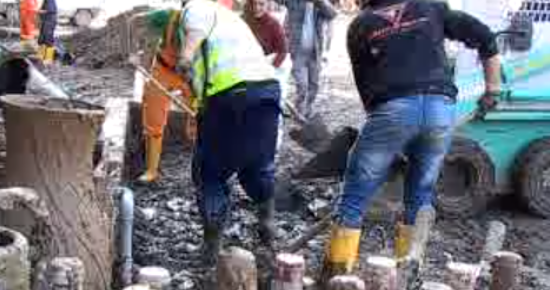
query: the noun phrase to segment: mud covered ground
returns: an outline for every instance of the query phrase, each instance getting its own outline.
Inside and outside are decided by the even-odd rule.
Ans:
[[[174,289],[200,289],[199,283],[202,272],[200,268],[200,233],[199,217],[195,204],[194,189],[189,179],[190,152],[181,152],[176,145],[165,151],[161,165],[164,177],[155,188],[136,187],[137,203],[148,214],[155,212],[152,216],[142,216],[138,223],[135,242],[137,264],[159,264],[168,267],[174,275]],[[478,260],[488,222],[495,219],[503,222],[510,228],[504,249],[516,251],[525,257],[526,266],[522,279],[523,289],[550,290],[550,221],[546,221],[516,210],[512,210],[496,205],[485,214],[474,219],[462,220],[439,220],[432,234],[428,256],[428,266],[425,279],[442,280],[441,273],[438,269],[445,259],[445,253],[451,254],[455,260],[474,263]],[[295,170],[312,156],[285,136],[285,142],[280,150],[278,160],[279,194],[292,197],[283,199],[279,207],[286,210],[278,213],[279,244],[296,238],[319,218],[315,215],[325,209],[338,193],[338,184],[335,180],[299,181],[286,179],[288,172]],[[352,78],[344,47],[346,19],[342,18],[336,24],[334,44],[325,73],[323,91],[316,106],[332,129],[347,125],[360,126],[365,118],[362,108],[352,83]],[[396,184],[389,187],[384,196],[380,195],[371,211],[363,238],[362,255],[375,253],[392,254],[380,241],[378,227],[384,228],[387,235],[392,238],[392,219],[399,206],[399,178]],[[254,207],[237,184],[233,183],[234,210],[225,235],[230,243],[236,243],[250,250],[256,249],[256,243],[254,227],[256,221]],[[304,251],[310,271],[310,275],[314,276],[322,257],[322,249],[326,234],[310,242]],[[389,241],[387,247],[392,247]]]
[[[143,266],[159,265],[168,268],[173,276],[173,289],[201,289],[200,281],[205,272],[201,267],[200,246],[201,227],[195,201],[195,192],[190,180],[190,152],[175,144],[165,148],[161,164],[162,178],[157,185],[146,187],[134,186],[138,208],[136,218],[134,242],[134,257],[137,264]],[[509,227],[505,248],[519,253],[525,257],[525,267],[522,279],[525,290],[550,290],[550,221],[546,221],[516,210],[505,209],[496,206],[478,218],[465,220],[439,220],[431,237],[426,278],[441,281],[441,272],[436,269],[444,261],[445,253],[450,253],[457,261],[476,262],[484,237],[487,222],[492,219],[500,220]],[[278,242],[287,242],[297,237],[318,219],[317,214],[327,208],[338,192],[338,184],[333,180],[307,181],[288,180],[287,175],[305,162],[311,155],[300,148],[286,136],[278,157],[278,193],[290,197],[278,205],[285,210],[277,212]],[[324,88],[316,106],[332,129],[345,125],[361,126],[364,118],[362,107],[352,84],[352,79],[344,47],[345,28],[347,20],[342,18],[337,21],[334,43],[326,70]],[[130,72],[117,69],[104,69],[91,71],[83,68],[64,68],[53,68],[48,74],[67,88],[78,93],[78,98],[87,99],[100,104],[108,96],[131,97],[132,76]],[[257,250],[256,241],[254,207],[235,183],[231,221],[225,231],[227,241],[253,251]],[[379,236],[373,228],[382,227],[391,239],[393,214],[398,208],[397,198],[398,186],[392,186],[388,192],[395,194],[381,196],[371,211],[362,244],[362,255],[380,252],[390,254],[379,241]],[[311,275],[319,268],[325,235],[310,242],[304,251]]]

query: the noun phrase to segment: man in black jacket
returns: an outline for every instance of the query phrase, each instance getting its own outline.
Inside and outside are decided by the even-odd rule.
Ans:
[[[385,180],[389,168],[396,155],[402,153],[407,156],[410,164],[406,177],[404,226],[398,229],[397,248],[398,259],[407,253],[410,229],[420,208],[432,206],[434,185],[438,177],[442,161],[449,147],[455,119],[455,99],[458,90],[454,84],[444,47],[444,39],[462,41],[468,48],[476,49],[484,69],[486,94],[481,99],[485,105],[493,104],[493,97],[500,92],[500,65],[495,37],[490,28],[472,16],[460,11],[453,11],[444,2],[419,0],[370,0],[349,27],[347,44],[355,81],[368,116],[360,137],[352,151],[346,173],[342,196],[336,212],[330,243],[327,248],[325,266],[351,270],[356,260],[364,212],[371,198]]]

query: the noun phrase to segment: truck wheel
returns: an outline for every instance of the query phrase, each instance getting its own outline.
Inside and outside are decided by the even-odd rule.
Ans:
[[[91,10],[87,9],[81,9],[77,10],[72,19],[72,23],[79,28],[83,28],[88,27],[91,23],[93,19],[94,16]]]
[[[550,218],[550,138],[544,138],[533,142],[522,152],[516,162],[516,167],[513,178],[516,191],[519,195],[520,199],[528,208],[533,213],[544,218]]]
[[[460,137],[455,137],[452,142],[451,148],[446,156],[437,185],[437,189],[436,206],[440,215],[444,217],[455,218],[459,217],[461,218],[474,216],[485,208],[490,200],[491,189],[495,186],[495,172],[493,164],[487,153],[475,141]]]

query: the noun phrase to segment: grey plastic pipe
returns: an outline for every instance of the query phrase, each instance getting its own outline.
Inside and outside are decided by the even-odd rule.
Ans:
[[[115,189],[115,196],[118,200],[119,211],[117,220],[119,232],[118,239],[118,254],[120,269],[120,280],[124,287],[132,284],[132,270],[133,266],[132,251],[133,221],[134,217],[134,195],[133,191],[125,187],[120,187]]]
[[[40,92],[52,97],[71,100],[71,96],[60,87],[48,78],[42,73],[27,59],[25,59],[29,67],[28,69],[30,76],[28,83],[28,87],[33,90],[40,91]]]

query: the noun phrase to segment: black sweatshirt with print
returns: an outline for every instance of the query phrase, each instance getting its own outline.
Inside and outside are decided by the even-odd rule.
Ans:
[[[477,50],[480,59],[487,59],[498,53],[495,37],[490,28],[479,20],[464,12],[451,10],[446,3],[431,0],[371,0],[368,6],[353,20],[348,29],[347,45],[356,84],[366,109],[371,109],[377,105],[393,98],[415,95],[444,95],[455,98],[458,91],[454,83],[444,47],[444,39],[456,40],[465,44],[468,48]]]

